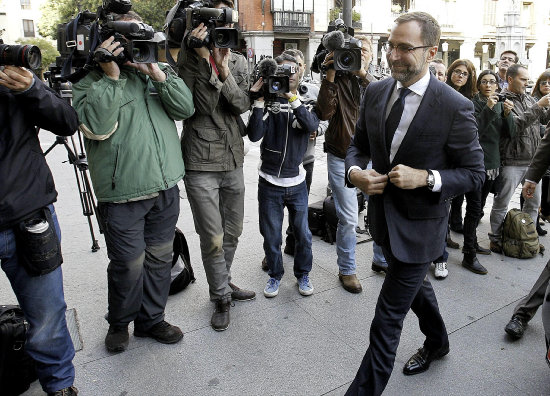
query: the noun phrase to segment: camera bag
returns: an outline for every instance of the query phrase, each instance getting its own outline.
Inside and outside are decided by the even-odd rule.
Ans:
[[[511,209],[505,217],[502,229],[502,245],[503,251],[506,256],[524,259],[531,258],[537,255],[540,251],[540,247],[538,235],[535,224],[530,215],[517,209]]]
[[[190,284],[195,282],[194,272],[191,265],[189,250],[184,233],[176,227],[175,236],[173,246],[174,253],[173,255],[171,275],[171,281],[169,295],[172,295],[180,292]]]
[[[26,334],[28,326],[20,307],[16,305],[0,305],[0,393],[4,396],[14,396],[19,395],[29,389],[31,383],[37,379],[34,360],[26,353],[25,348]]]

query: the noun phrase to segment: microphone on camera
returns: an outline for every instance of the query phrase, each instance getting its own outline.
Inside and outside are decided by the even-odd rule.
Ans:
[[[326,34],[323,38],[322,41],[323,46],[330,52],[335,50],[340,49],[344,46],[345,40],[344,34],[340,31],[336,30]]]
[[[259,75],[265,78],[265,77],[275,75],[275,74],[277,70],[277,65],[276,61],[271,58],[265,58],[259,63],[258,68]]]

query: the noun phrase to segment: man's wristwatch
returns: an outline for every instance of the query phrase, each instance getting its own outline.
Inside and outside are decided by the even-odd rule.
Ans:
[[[435,185],[435,177],[432,171],[428,169],[427,171],[428,173],[427,179],[426,180],[428,189],[432,191]]]

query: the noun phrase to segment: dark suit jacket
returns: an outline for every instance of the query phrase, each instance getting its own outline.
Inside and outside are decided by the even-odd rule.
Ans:
[[[409,190],[399,189],[389,182],[382,195],[372,195],[369,200],[370,231],[376,243],[390,247],[393,254],[399,261],[413,263],[424,263],[432,261],[442,254],[447,227],[449,202],[452,197],[481,187],[484,181],[483,152],[479,144],[472,102],[431,75],[429,85],[413,120],[391,164],[385,142],[385,116],[387,104],[396,83],[395,79],[391,78],[372,83],[368,86],[362,103],[354,137],[348,150],[346,160],[346,173],[353,164],[365,169],[370,158],[373,162],[373,169],[382,174],[388,173],[394,166],[401,164],[418,169],[430,169],[439,171],[442,181],[441,192],[432,192],[426,187]]]
[[[543,138],[538,146],[530,165],[525,176],[525,179],[538,183],[550,165],[550,123],[547,124],[545,134]]]

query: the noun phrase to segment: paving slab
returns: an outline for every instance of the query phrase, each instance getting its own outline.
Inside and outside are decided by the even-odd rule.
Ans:
[[[238,302],[231,309],[231,326],[224,332],[214,332],[209,325],[213,309],[201,260],[199,243],[183,181],[180,185],[181,211],[178,226],[186,235],[197,280],[181,293],[169,298],[166,310],[166,320],[182,327],[185,339],[176,345],[163,345],[149,339],[130,337],[129,351],[116,355],[108,354],[103,345],[108,325],[104,317],[107,307],[107,254],[104,241],[93,222],[101,250],[92,254],[87,219],[83,216],[72,166],[66,164],[66,154],[62,148],[56,148],[47,158],[53,172],[59,194],[56,206],[63,234],[64,283],[67,306],[76,310],[84,348],[75,355],[76,383],[81,395],[262,395],[344,395],[369,344],[368,332],[384,276],[371,271],[372,242],[358,244],[356,251],[358,274],[363,286],[362,294],[350,294],[343,290],[337,276],[336,247],[313,237],[313,268],[311,276],[316,291],[310,298],[299,295],[292,272],[293,258],[283,254],[285,273],[279,296],[267,300],[262,293],[268,275],[259,267],[263,257],[262,240],[258,226],[257,191],[259,143],[249,143],[244,170],[246,187],[244,224],[232,271],[233,280],[240,286],[256,291],[256,301]],[[527,293],[548,259],[548,255],[526,260],[518,260],[495,254],[479,257],[490,272],[485,276],[473,274],[461,267],[462,254],[460,250],[449,249],[449,277],[441,281],[434,280],[431,268],[428,276],[435,290],[449,334],[452,352],[422,375],[407,377],[400,372],[404,363],[423,341],[415,315],[411,313],[406,317],[393,371],[385,395],[550,395],[550,372],[543,359],[544,348],[543,331],[539,313],[530,323],[522,340],[512,343],[502,331],[517,301]],[[310,201],[315,202],[324,198],[327,186],[326,159],[319,138]],[[488,247],[488,216],[493,199],[489,197],[483,218],[478,229],[480,245]],[[15,303],[16,299],[5,276],[0,276],[0,302]],[[40,385],[36,381],[24,396],[43,396]],[[44,147],[49,147],[54,138],[42,133]],[[510,206],[519,207],[519,188]],[[462,236],[453,232],[451,237],[462,245]],[[548,234],[540,240],[550,248]]]

